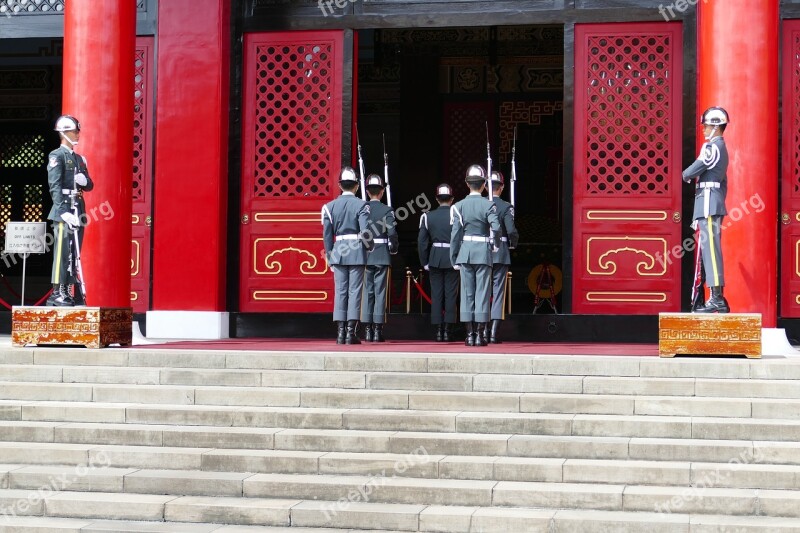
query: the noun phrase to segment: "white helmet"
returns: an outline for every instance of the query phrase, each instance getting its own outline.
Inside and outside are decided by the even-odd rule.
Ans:
[[[728,124],[729,118],[727,111],[721,107],[711,107],[705,111],[701,117],[701,125],[719,126]]]
[[[77,119],[69,115],[62,115],[56,121],[54,130],[61,133],[69,131],[80,131],[80,124]]]
[[[485,171],[481,165],[473,164],[467,169],[465,181],[481,181],[485,180],[486,176]]]

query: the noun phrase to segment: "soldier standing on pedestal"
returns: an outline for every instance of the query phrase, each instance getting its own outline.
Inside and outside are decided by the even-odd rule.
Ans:
[[[388,285],[390,274],[391,256],[398,252],[399,240],[396,229],[396,221],[393,209],[381,201],[385,190],[383,180],[378,174],[372,174],[367,177],[366,187],[369,198],[369,229],[373,237],[374,249],[368,255],[364,283],[364,305],[362,305],[361,320],[365,325],[365,341],[384,342],[383,327],[385,320]]]
[[[697,177],[693,218],[693,224],[700,229],[699,241],[703,267],[705,271],[705,279],[710,288],[711,294],[709,300],[694,311],[700,313],[728,313],[730,308],[723,294],[724,276],[721,242],[722,222],[727,212],[725,203],[727,192],[727,170],[729,159],[723,135],[729,120],[727,112],[722,107],[711,107],[703,113],[700,121],[706,141],[701,148],[699,157],[693,164],[683,171],[683,181],[689,182]]]
[[[53,222],[54,234],[54,251],[51,281],[53,285],[53,291],[46,301],[46,306],[65,306],[84,305],[85,301],[77,277],[76,251],[74,247],[82,247],[85,217],[85,205],[81,192],[93,190],[93,183],[88,174],[86,159],[75,152],[80,136],[80,125],[77,119],[69,115],[63,115],[57,119],[54,130],[60,133],[61,145],[49,154],[47,167],[49,189],[53,205],[47,218]]]
[[[333,319],[337,324],[337,344],[360,344],[357,331],[358,321],[360,317],[364,272],[367,259],[367,251],[372,249],[373,245],[368,229],[370,208],[366,202],[354,195],[359,186],[355,171],[349,167],[344,167],[340,173],[339,184],[342,194],[337,198],[322,207],[323,240],[327,261],[334,273],[335,293]]]
[[[456,310],[459,281],[459,272],[452,267],[450,255],[452,225],[450,219],[450,211],[453,201],[453,190],[448,184],[441,184],[436,189],[436,199],[439,204],[438,209],[423,213],[420,219],[418,239],[418,250],[420,262],[429,273],[431,290],[431,323],[437,326],[435,338],[436,342],[450,342],[452,338],[452,327],[456,320]]]
[[[487,346],[487,341],[484,335],[485,325],[490,319],[490,312],[492,252],[495,247],[494,243],[500,242],[500,228],[496,205],[481,195],[486,183],[485,170],[479,165],[473,165],[467,170],[466,181],[471,193],[466,198],[451,207],[451,262],[461,273],[461,296],[460,317],[466,326],[467,334],[465,346]]]
[[[501,239],[499,243],[495,242],[497,250],[492,253],[492,279],[491,330],[484,333],[490,343],[501,343],[497,335],[500,322],[505,319],[505,303],[507,276],[511,262],[510,250],[516,248],[519,237],[514,220],[514,208],[511,204],[500,197],[504,187],[504,175],[498,171],[492,171],[491,182],[494,203],[497,209],[497,215],[500,222],[501,232]]]

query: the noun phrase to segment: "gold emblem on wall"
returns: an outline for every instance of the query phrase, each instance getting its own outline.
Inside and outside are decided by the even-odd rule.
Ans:
[[[586,249],[586,269],[589,274],[600,276],[611,276],[617,274],[618,264],[629,258],[631,254],[635,254],[636,273],[641,276],[664,276],[667,272],[667,240],[660,237],[591,237],[587,240]]]
[[[254,241],[252,253],[253,257],[253,271],[260,275],[278,275],[282,273],[287,274],[284,270],[284,265],[298,264],[299,275],[325,275],[328,271],[328,265],[322,258],[322,238],[314,238],[273,237],[275,238],[259,238]],[[291,243],[297,243],[297,246],[290,245],[273,250],[259,258],[258,248],[260,242],[279,242],[283,243],[287,241]],[[310,248],[300,248],[300,242],[308,243]],[[311,246],[313,242],[318,243],[318,248]]]

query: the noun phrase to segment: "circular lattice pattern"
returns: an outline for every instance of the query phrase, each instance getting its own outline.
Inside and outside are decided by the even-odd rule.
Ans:
[[[800,193],[800,32],[795,34],[793,45],[794,68],[793,73],[794,82],[792,85],[794,92],[794,108],[793,119],[794,126],[793,130],[794,134],[793,153],[794,185],[795,193]]]
[[[28,222],[40,222],[44,220],[44,213],[43,202],[44,188],[43,184],[25,184],[24,189],[24,198],[23,221]]]
[[[447,151],[449,164],[446,182],[452,186],[457,198],[467,194],[468,190],[464,180],[466,169],[473,164],[479,164],[485,168],[487,159],[476,160],[476,155],[485,153],[486,139],[486,128],[488,113],[486,108],[469,105],[461,106],[454,105],[450,110],[448,118],[449,130]]]
[[[12,15],[13,14],[49,12],[64,12],[64,0],[0,0],[0,14]]]
[[[137,48],[135,58],[134,101],[133,160],[132,193],[132,201],[140,201],[144,199],[145,191],[145,178],[146,174],[145,163],[145,143],[146,135],[145,131],[146,119],[145,114],[147,107],[146,97],[147,65],[147,55],[145,49]]]
[[[334,155],[331,149],[333,139],[331,102],[334,71],[332,44],[287,45],[266,45],[258,47],[256,78],[256,135],[254,195],[258,197],[295,197],[300,196],[323,197],[330,195],[328,177]]]
[[[670,35],[653,35],[649,36],[595,36],[589,38],[589,57],[587,73],[588,90],[586,167],[587,173],[587,192],[591,194],[664,194],[669,188],[670,167],[671,97],[670,71],[672,64]]]
[[[45,162],[45,139],[42,135],[21,134],[17,135],[6,135],[0,136],[0,166],[7,168],[39,168],[44,166]]]

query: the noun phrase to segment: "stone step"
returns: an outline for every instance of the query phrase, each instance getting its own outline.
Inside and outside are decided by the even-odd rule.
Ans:
[[[667,360],[654,357],[577,356],[502,354],[485,355],[466,353],[461,354],[341,353],[266,351],[230,352],[136,348],[95,350],[62,348],[37,348],[6,350],[0,351],[0,364],[31,365],[148,367],[152,368],[205,369],[306,370],[321,371],[368,372],[430,372],[443,373],[584,376],[626,376],[630,377],[763,379],[784,380],[800,380],[800,360],[783,358],[749,360],[728,358],[722,363],[717,359],[697,358],[679,358]]]

